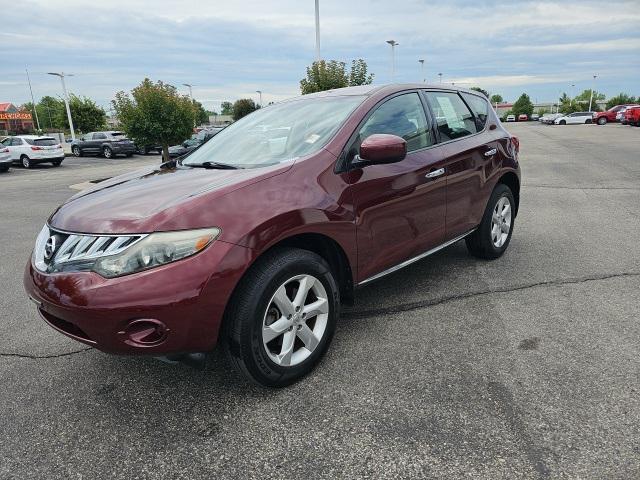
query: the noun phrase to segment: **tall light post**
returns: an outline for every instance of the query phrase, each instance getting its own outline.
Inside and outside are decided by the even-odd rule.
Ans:
[[[193,106],[195,107],[192,91],[192,89],[193,85],[191,84],[184,83],[181,85],[188,87],[189,89],[190,98]],[[197,125],[197,119],[195,115],[194,116],[194,127],[198,126]]]
[[[319,0],[315,0],[315,24],[316,46],[316,61],[321,61],[320,46],[320,32],[319,9]]]
[[[398,43],[394,40],[389,40],[385,42],[391,45],[391,81],[394,82],[395,80],[395,47],[400,44]]]
[[[259,95],[259,107],[262,108],[262,91],[260,90],[256,90],[256,94],[257,92]]]
[[[570,104],[572,107],[573,103],[573,96],[575,84],[571,84],[571,88],[570,95],[571,95],[570,100]]]
[[[423,83],[427,82],[426,81],[426,79],[424,75],[424,64],[425,60],[423,59],[419,59],[418,61],[421,65],[421,75],[423,79]]]
[[[442,83],[442,75],[443,75],[442,73],[438,73],[439,79],[439,83]]]
[[[595,86],[595,81],[597,77],[597,75],[593,75],[593,80],[590,97],[589,108],[589,112],[591,112],[593,96],[593,94]]]
[[[71,114],[68,98],[64,77],[67,76],[73,76],[73,74],[66,74],[63,72],[58,73],[56,72],[48,72],[49,75],[58,76],[61,80],[63,91],[64,97],[64,101],[71,133],[72,141],[75,141],[75,134]]]
[[[39,131],[40,129],[40,125],[35,102],[34,98],[31,84],[28,69],[25,69],[28,81],[31,96],[33,108],[36,119],[37,127]]]

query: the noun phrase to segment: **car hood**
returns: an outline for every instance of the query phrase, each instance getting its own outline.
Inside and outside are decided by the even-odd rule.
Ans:
[[[49,219],[49,224],[54,228],[70,232],[104,234],[141,233],[211,227],[216,223],[215,199],[238,189],[282,173],[291,168],[292,163],[253,169],[223,170],[184,167],[169,169],[149,168],[109,179],[75,195],[57,209]]]

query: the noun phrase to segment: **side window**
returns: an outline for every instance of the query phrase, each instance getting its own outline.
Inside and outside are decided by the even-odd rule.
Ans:
[[[457,139],[477,132],[477,128],[473,116],[468,108],[457,93],[447,92],[437,92],[427,91],[426,95],[437,121],[437,127],[443,141]]]
[[[373,134],[391,134],[399,136],[406,140],[408,153],[434,144],[430,131],[427,126],[426,117],[422,103],[417,93],[409,93],[394,97],[379,106],[367,120],[359,132],[358,145],[365,139]]]
[[[1,143],[5,146],[11,146],[12,142],[12,138],[8,137],[8,138],[3,139]]]
[[[22,139],[14,137],[11,144],[13,146],[19,146],[23,145],[23,143]]]
[[[94,133],[93,138],[95,140],[107,139],[106,134],[102,133]]]
[[[487,121],[488,115],[488,104],[487,100],[473,94],[461,93],[463,98],[471,109],[474,115],[477,131],[480,131],[484,129]]]

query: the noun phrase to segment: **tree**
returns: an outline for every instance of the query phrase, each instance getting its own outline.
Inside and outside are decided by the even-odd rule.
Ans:
[[[589,106],[591,94],[591,89],[585,89],[584,91],[574,98],[574,103],[576,103],[578,107],[578,111],[589,111]],[[594,90],[593,95],[591,110],[594,111],[598,111],[601,109],[596,105],[596,100],[605,100],[605,95]]]
[[[492,94],[490,98],[490,102],[495,105],[497,103],[503,103],[504,99],[503,98],[500,94]]]
[[[200,125],[201,124],[208,123],[209,119],[209,111],[205,110],[202,104],[195,100],[193,102],[195,110],[196,124]]]
[[[154,82],[145,77],[142,83],[133,89],[130,95],[122,91],[118,92],[112,102],[121,126],[125,133],[139,145],[161,145],[163,149],[164,162],[169,160],[168,145],[180,143],[191,135],[194,122],[194,110],[192,102],[188,97],[179,95],[175,87],[160,81]]]
[[[349,86],[367,85],[372,83],[374,75],[372,74],[368,74],[368,70],[366,62],[362,59],[358,59],[356,60],[352,60],[351,69],[349,77]]]
[[[311,66],[306,68],[306,78],[300,81],[301,93],[306,94],[351,86],[364,85],[372,83],[374,74],[367,74],[367,63],[362,59],[352,60],[351,70],[348,75],[346,71],[346,63],[333,60],[328,61],[322,60],[313,62]]]
[[[232,102],[226,101],[225,101],[221,103],[221,115],[233,115],[233,106]]]
[[[575,112],[579,110],[579,108],[567,94],[568,93],[564,92],[559,99],[559,104],[560,102],[559,109],[560,113],[567,114]]]
[[[640,100],[640,98],[629,95],[622,92],[617,95],[609,99],[606,104],[606,109],[609,109],[617,105],[632,104],[638,103]]]
[[[471,87],[470,90],[473,90],[483,94],[486,98],[489,98],[489,92],[485,90],[480,87]]]
[[[529,96],[524,92],[513,105],[512,110],[512,114],[517,116],[521,114],[526,114],[530,117],[533,112],[534,107]]]
[[[259,108],[252,99],[245,99],[238,99],[233,105],[233,120],[235,121],[251,113]]]
[[[103,129],[106,125],[106,114],[103,108],[96,105],[94,101],[87,97],[80,97],[70,93],[69,100],[69,105],[74,126],[75,129],[81,132],[88,132]],[[69,129],[68,117],[63,103],[63,107],[56,110],[57,119],[56,123],[65,129]]]

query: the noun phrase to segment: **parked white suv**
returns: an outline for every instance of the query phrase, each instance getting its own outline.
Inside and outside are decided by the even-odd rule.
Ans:
[[[555,119],[553,123],[557,125],[580,124],[588,124],[592,123],[593,112],[573,112],[575,113],[568,114]]]
[[[3,147],[8,149],[13,163],[19,163],[26,168],[30,168],[39,163],[51,163],[55,166],[60,166],[64,158],[64,151],[62,145],[52,137],[29,135],[8,137],[1,142]]]
[[[8,148],[4,147],[5,146],[0,145],[0,172],[4,172],[8,171],[12,163],[11,156],[9,152]]]

